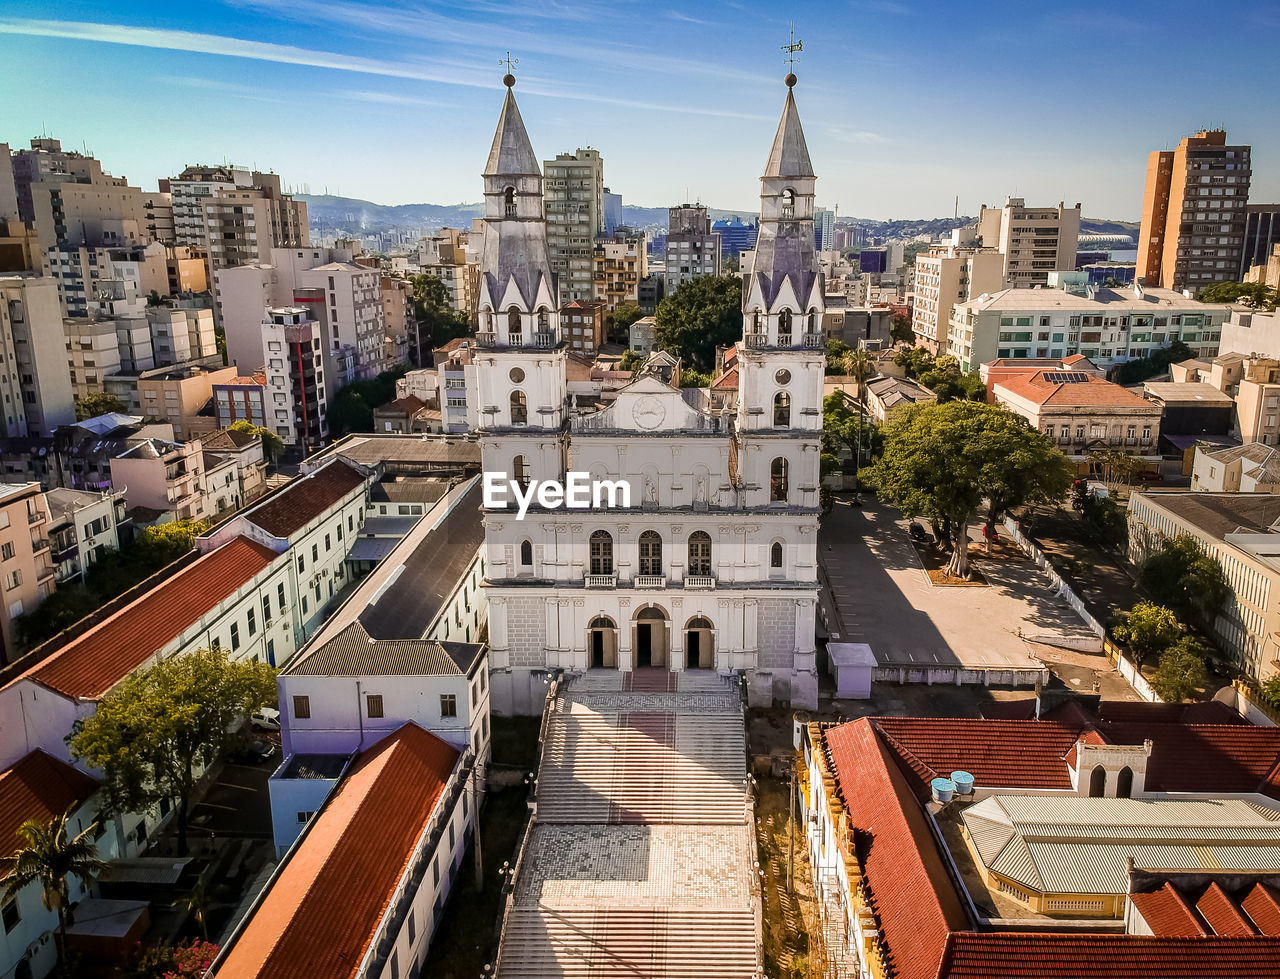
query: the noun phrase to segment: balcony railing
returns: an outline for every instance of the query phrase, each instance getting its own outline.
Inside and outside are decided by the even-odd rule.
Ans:
[[[657,575],[637,575],[634,580],[634,587],[638,589],[662,589],[666,587],[666,574],[659,574]]]
[[[29,525],[34,526],[44,523],[47,518],[47,512],[40,510],[33,510],[28,512],[28,521]]]
[[[591,589],[612,589],[616,588],[617,576],[613,574],[588,574],[584,576],[584,587]]]
[[[825,345],[825,339],[822,333],[812,332],[803,334],[803,347],[807,349],[822,349]]]
[[[744,336],[747,348],[761,348],[766,346],[767,335],[763,333],[749,333]]]
[[[716,578],[712,575],[689,575],[684,578],[684,586],[686,590],[714,590],[716,586]]]

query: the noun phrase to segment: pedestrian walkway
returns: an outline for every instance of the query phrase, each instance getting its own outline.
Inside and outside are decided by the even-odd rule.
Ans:
[[[657,979],[681,977],[754,977],[760,966],[760,914],[755,870],[750,797],[747,791],[744,718],[737,686],[713,674],[639,670],[629,674],[599,671],[572,679],[550,707],[538,779],[535,818],[518,863],[514,899],[504,921],[497,972],[502,979],[631,975]]]

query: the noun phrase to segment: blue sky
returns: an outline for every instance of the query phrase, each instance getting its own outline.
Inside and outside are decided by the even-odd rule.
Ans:
[[[1086,215],[1134,220],[1140,211],[1146,154],[1208,125],[1254,146],[1253,202],[1280,199],[1280,115],[1273,74],[1280,5],[1254,0],[1227,5],[1207,18],[1202,2],[940,3],[891,0],[774,3],[711,0],[675,5],[645,0],[542,0],[530,3],[320,0],[204,0],[200,3],[96,3],[79,0],[0,2],[0,139],[17,148],[42,131],[96,154],[108,170],[148,189],[189,163],[229,161],[278,171],[290,185],[386,203],[475,201],[502,94],[498,61],[508,49],[519,59],[517,95],[536,151],[543,158],[587,144],[602,151],[608,184],[630,203],[659,206],[694,197],[717,207],[755,209],[759,176],[784,98],[782,52],[791,19],[803,41],[797,97],[816,171],[819,202],[849,215],[885,218],[949,215],[958,194],[962,214],[1012,194],[1036,203],[1082,201]]]

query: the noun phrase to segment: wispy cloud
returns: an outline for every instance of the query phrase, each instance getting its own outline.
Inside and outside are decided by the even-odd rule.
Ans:
[[[702,26],[716,26],[714,22],[687,15],[678,11],[670,10],[665,13],[668,18],[681,22]]]
[[[857,130],[835,125],[828,125],[827,130],[828,134],[834,139],[841,142],[869,145],[876,144],[882,144],[891,142],[890,137],[867,130]]]
[[[446,66],[377,60],[289,46],[202,33],[95,23],[0,19],[0,34],[39,36],[207,54],[378,76],[493,90],[495,86],[492,78],[458,65]],[[522,84],[524,89],[534,95],[612,105],[640,110],[734,119],[763,119],[768,117],[747,113],[683,104],[665,104],[613,97],[549,85],[534,79]]]
[[[881,13],[901,16],[912,14],[911,6],[896,0],[855,0],[853,7],[872,13]]]

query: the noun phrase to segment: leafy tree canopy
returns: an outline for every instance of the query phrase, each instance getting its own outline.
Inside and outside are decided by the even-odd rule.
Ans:
[[[619,362],[619,370],[632,371],[638,370],[643,364],[645,359],[644,355],[634,350],[628,349],[622,355]]]
[[[890,338],[893,343],[914,343],[915,335],[912,326],[911,318],[904,314],[896,313],[891,316]]]
[[[825,342],[825,375],[841,375],[845,368],[845,359],[851,349],[842,340],[830,336]]]
[[[1158,695],[1166,702],[1179,703],[1193,695],[1206,684],[1205,646],[1190,636],[1185,636],[1169,647],[1161,654],[1156,672],[1152,679],[1152,685]]]
[[[162,798],[176,799],[179,851],[185,855],[189,798],[203,770],[240,735],[229,733],[236,721],[261,706],[276,703],[275,669],[255,660],[230,660],[224,650],[199,650],[159,661],[151,667],[134,673],[99,702],[95,712],[79,721],[68,741],[72,756],[103,772],[106,803],[110,813],[144,811]]]
[[[660,348],[682,359],[684,364],[703,371],[710,371],[714,367],[716,347],[731,345],[742,337],[741,282],[737,277],[704,276],[682,283],[675,291],[660,302],[655,313],[655,335]]]
[[[118,398],[104,392],[92,392],[75,401],[75,410],[77,422],[109,413],[124,413],[128,412],[128,406]]]
[[[273,462],[279,458],[284,449],[284,443],[276,433],[264,426],[255,426],[247,420],[239,420],[230,424],[229,429],[261,438],[264,455],[268,461]]]
[[[1139,586],[1155,602],[1171,609],[1183,619],[1208,629],[1229,595],[1229,584],[1219,563],[1202,551],[1190,535],[1182,535],[1172,539],[1165,539],[1138,567],[1137,581]]]
[[[711,382],[710,374],[702,372],[690,368],[681,370],[680,385],[683,388],[700,388],[707,387]]]
[[[895,365],[903,368],[908,377],[915,379],[925,372],[934,369],[934,359],[927,349],[920,347],[913,347],[897,351],[893,358]]]
[[[1118,613],[1112,628],[1114,637],[1129,648],[1138,665],[1142,665],[1149,657],[1160,654],[1182,637],[1182,626],[1173,610],[1147,601],[1139,601],[1129,610]]]
[[[1270,287],[1262,282],[1247,283],[1239,282],[1222,282],[1210,285],[1201,290],[1197,297],[1200,301],[1208,303],[1239,303],[1261,309],[1276,310],[1279,290]]]
[[[1195,353],[1181,340],[1172,342],[1168,347],[1154,350],[1146,357],[1129,360],[1119,366],[1117,379],[1120,384],[1133,384],[1163,373],[1168,370],[1170,365],[1192,358]]]
[[[958,577],[968,577],[968,528],[986,501],[988,524],[993,524],[1011,509],[1032,503],[1055,501],[1063,497],[1071,483],[1071,464],[1043,433],[1029,427],[1022,418],[1000,407],[969,401],[955,401],[900,407],[884,430],[884,455],[863,474],[883,498],[899,507],[907,516],[926,516],[952,526],[955,546],[947,572]]]
[[[624,302],[617,305],[612,315],[612,323],[614,330],[624,334],[633,324],[644,316],[644,312],[636,302]]]
[[[437,348],[455,338],[469,335],[471,331],[466,317],[453,307],[446,284],[437,276],[427,273],[421,273],[412,278],[412,304],[414,316],[417,323],[420,348],[424,345]],[[425,349],[420,349],[419,356],[420,363],[426,363]]]
[[[382,373],[375,378],[354,381],[339,390],[331,403],[328,416],[331,433],[336,437],[354,432],[373,432],[373,410],[396,399],[396,381],[406,373],[408,368],[404,365]]]

